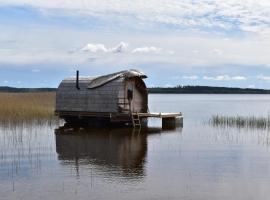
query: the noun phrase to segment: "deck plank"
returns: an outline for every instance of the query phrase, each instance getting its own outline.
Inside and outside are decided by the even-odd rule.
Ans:
[[[178,113],[135,113],[133,114],[138,114],[140,117],[144,117],[149,118],[147,117],[156,118],[171,118],[182,117],[182,113],[180,112]]]

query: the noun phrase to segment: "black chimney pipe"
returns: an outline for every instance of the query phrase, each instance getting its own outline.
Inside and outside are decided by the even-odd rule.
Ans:
[[[79,90],[80,89],[79,84],[79,71],[77,69],[76,74],[76,88]]]

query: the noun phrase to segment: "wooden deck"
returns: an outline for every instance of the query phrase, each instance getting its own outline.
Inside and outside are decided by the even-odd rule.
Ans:
[[[177,126],[177,124],[183,124],[183,116],[181,112],[177,113],[139,113],[135,112],[137,113],[132,113],[132,118],[131,116],[133,127],[141,127],[141,120],[147,118],[158,118],[162,119],[162,127],[165,128],[173,128]]]
[[[121,116],[125,116],[129,117],[130,115],[130,113],[118,113],[100,112],[92,112],[74,111],[55,111],[55,115],[74,116],[98,117],[102,117]],[[142,118],[172,118],[181,117],[183,116],[181,112],[177,113],[132,113],[133,115],[137,115]]]
[[[110,122],[115,123],[128,123],[132,122],[134,128],[135,127],[141,127],[141,123],[143,119],[150,118],[158,118],[162,119],[162,127],[173,127],[180,123],[181,125],[183,122],[183,116],[181,112],[177,113],[147,113],[137,113],[137,112],[130,114],[129,112],[121,113],[98,112],[87,112],[67,111],[56,111],[55,114],[62,118],[74,117],[78,117],[78,119],[80,119],[92,117],[96,118],[97,120],[101,118],[105,118],[109,119]]]
[[[183,117],[182,113],[181,112],[179,113],[132,113],[135,115],[137,114],[139,117],[144,118],[163,118],[161,119],[166,118],[172,118]]]

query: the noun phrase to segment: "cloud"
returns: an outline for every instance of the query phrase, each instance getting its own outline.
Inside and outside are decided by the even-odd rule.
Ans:
[[[90,43],[83,47],[81,50],[85,52],[96,53],[100,53],[98,52],[105,53],[121,53],[125,51],[127,49],[128,45],[128,44],[124,42],[120,42],[119,44],[114,47],[110,48],[108,48],[103,44],[94,44]]]
[[[151,54],[149,53],[156,54],[163,54],[172,55],[176,53],[172,50],[164,50],[163,48],[152,46],[145,46],[143,47],[139,47],[132,50],[131,53],[136,54],[140,53],[141,54]]]
[[[82,48],[81,47],[81,51],[85,52],[96,53],[122,53],[127,51],[129,45],[127,44],[129,43],[121,42],[119,44],[114,47],[108,48],[110,47],[106,47],[104,44],[100,44],[90,43],[88,44]],[[170,50],[166,51],[161,48],[152,46],[146,46],[142,47],[139,47],[135,48],[131,51],[129,51],[130,53],[135,54],[145,54],[152,53],[156,54],[160,53],[167,54],[174,54],[174,51]],[[76,50],[75,51],[74,48],[67,52],[71,53],[74,53]]]
[[[19,64],[56,63],[77,65],[101,62],[105,62],[117,66],[121,64],[130,66],[139,62],[145,64],[152,63],[170,66],[211,68],[221,67],[224,73],[231,73],[225,70],[225,66],[262,66],[269,65],[270,39],[269,25],[270,17],[267,13],[270,1],[254,1],[252,8],[250,0],[246,1],[195,1],[187,0],[183,1],[169,0],[153,0],[145,1],[139,0],[130,2],[119,0],[115,0],[113,5],[103,0],[84,1],[50,0],[45,1],[27,0],[0,0],[0,6],[17,5],[22,5],[22,9],[30,5],[36,16],[41,12],[42,16],[38,16],[31,20],[22,20],[17,15],[16,21],[20,26],[11,21],[7,26],[4,22],[0,24],[0,29],[5,30],[0,36],[0,64]],[[125,56],[114,56],[125,51]],[[10,40],[14,40],[13,45],[5,42]],[[20,31],[24,31],[23,35],[15,34]],[[55,19],[59,19],[61,17],[55,26]],[[249,31],[253,28],[260,30]],[[117,40],[120,44],[114,45]],[[47,20],[37,21],[43,18]],[[31,24],[34,20],[35,26]],[[251,28],[247,31],[247,27]]]
[[[222,81],[226,81],[235,80],[240,81],[247,80],[247,78],[243,76],[235,76],[223,75],[219,75],[217,76],[213,76],[215,77],[209,76],[204,76],[203,79],[205,80],[209,80]]]
[[[110,50],[111,52],[116,53],[121,53],[125,51],[128,47],[128,43],[122,42],[119,43],[119,44],[111,49]]]
[[[134,53],[160,53],[162,50],[162,48],[157,48],[159,47],[150,46],[152,47],[142,47],[136,48],[131,52]]]
[[[86,16],[93,16],[104,20],[113,21],[117,20],[117,22],[129,24],[130,26],[130,21],[134,21],[137,24],[148,26],[152,23],[192,28],[207,29],[211,28],[219,31],[219,29],[226,30],[238,30],[246,32],[253,32],[257,33],[269,31],[269,27],[270,15],[268,14],[270,9],[270,2],[267,0],[254,0],[240,1],[236,0],[216,1],[211,1],[207,0],[201,1],[187,0],[183,1],[175,0],[151,0],[147,1],[143,0],[138,0],[130,2],[123,0],[114,0],[113,4],[108,2],[107,0],[76,1],[64,0],[48,0],[44,1],[30,0],[0,0],[1,5],[25,6],[26,5],[40,9],[43,13],[58,12],[64,13],[71,16],[77,15]],[[135,23],[131,23],[132,27]]]
[[[88,44],[81,49],[82,51],[94,53],[100,52],[104,52],[104,53],[108,52],[108,49],[104,46],[106,45],[100,44],[92,44],[90,43]]]
[[[193,75],[191,76],[182,76],[183,79],[186,79],[195,80],[199,78],[197,75]]]
[[[266,81],[270,81],[270,76],[259,75],[258,77],[257,75],[257,79],[260,80]]]

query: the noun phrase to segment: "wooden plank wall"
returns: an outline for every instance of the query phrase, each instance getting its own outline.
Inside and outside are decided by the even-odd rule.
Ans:
[[[81,90],[77,90],[76,85],[76,78],[72,79],[63,80],[58,89],[56,99],[56,111],[77,111],[100,112],[118,112],[118,96],[122,95],[125,89],[124,86],[123,78],[117,79],[106,84],[100,87],[92,89],[88,89],[87,87],[91,79],[84,78],[80,78],[79,85]]]

